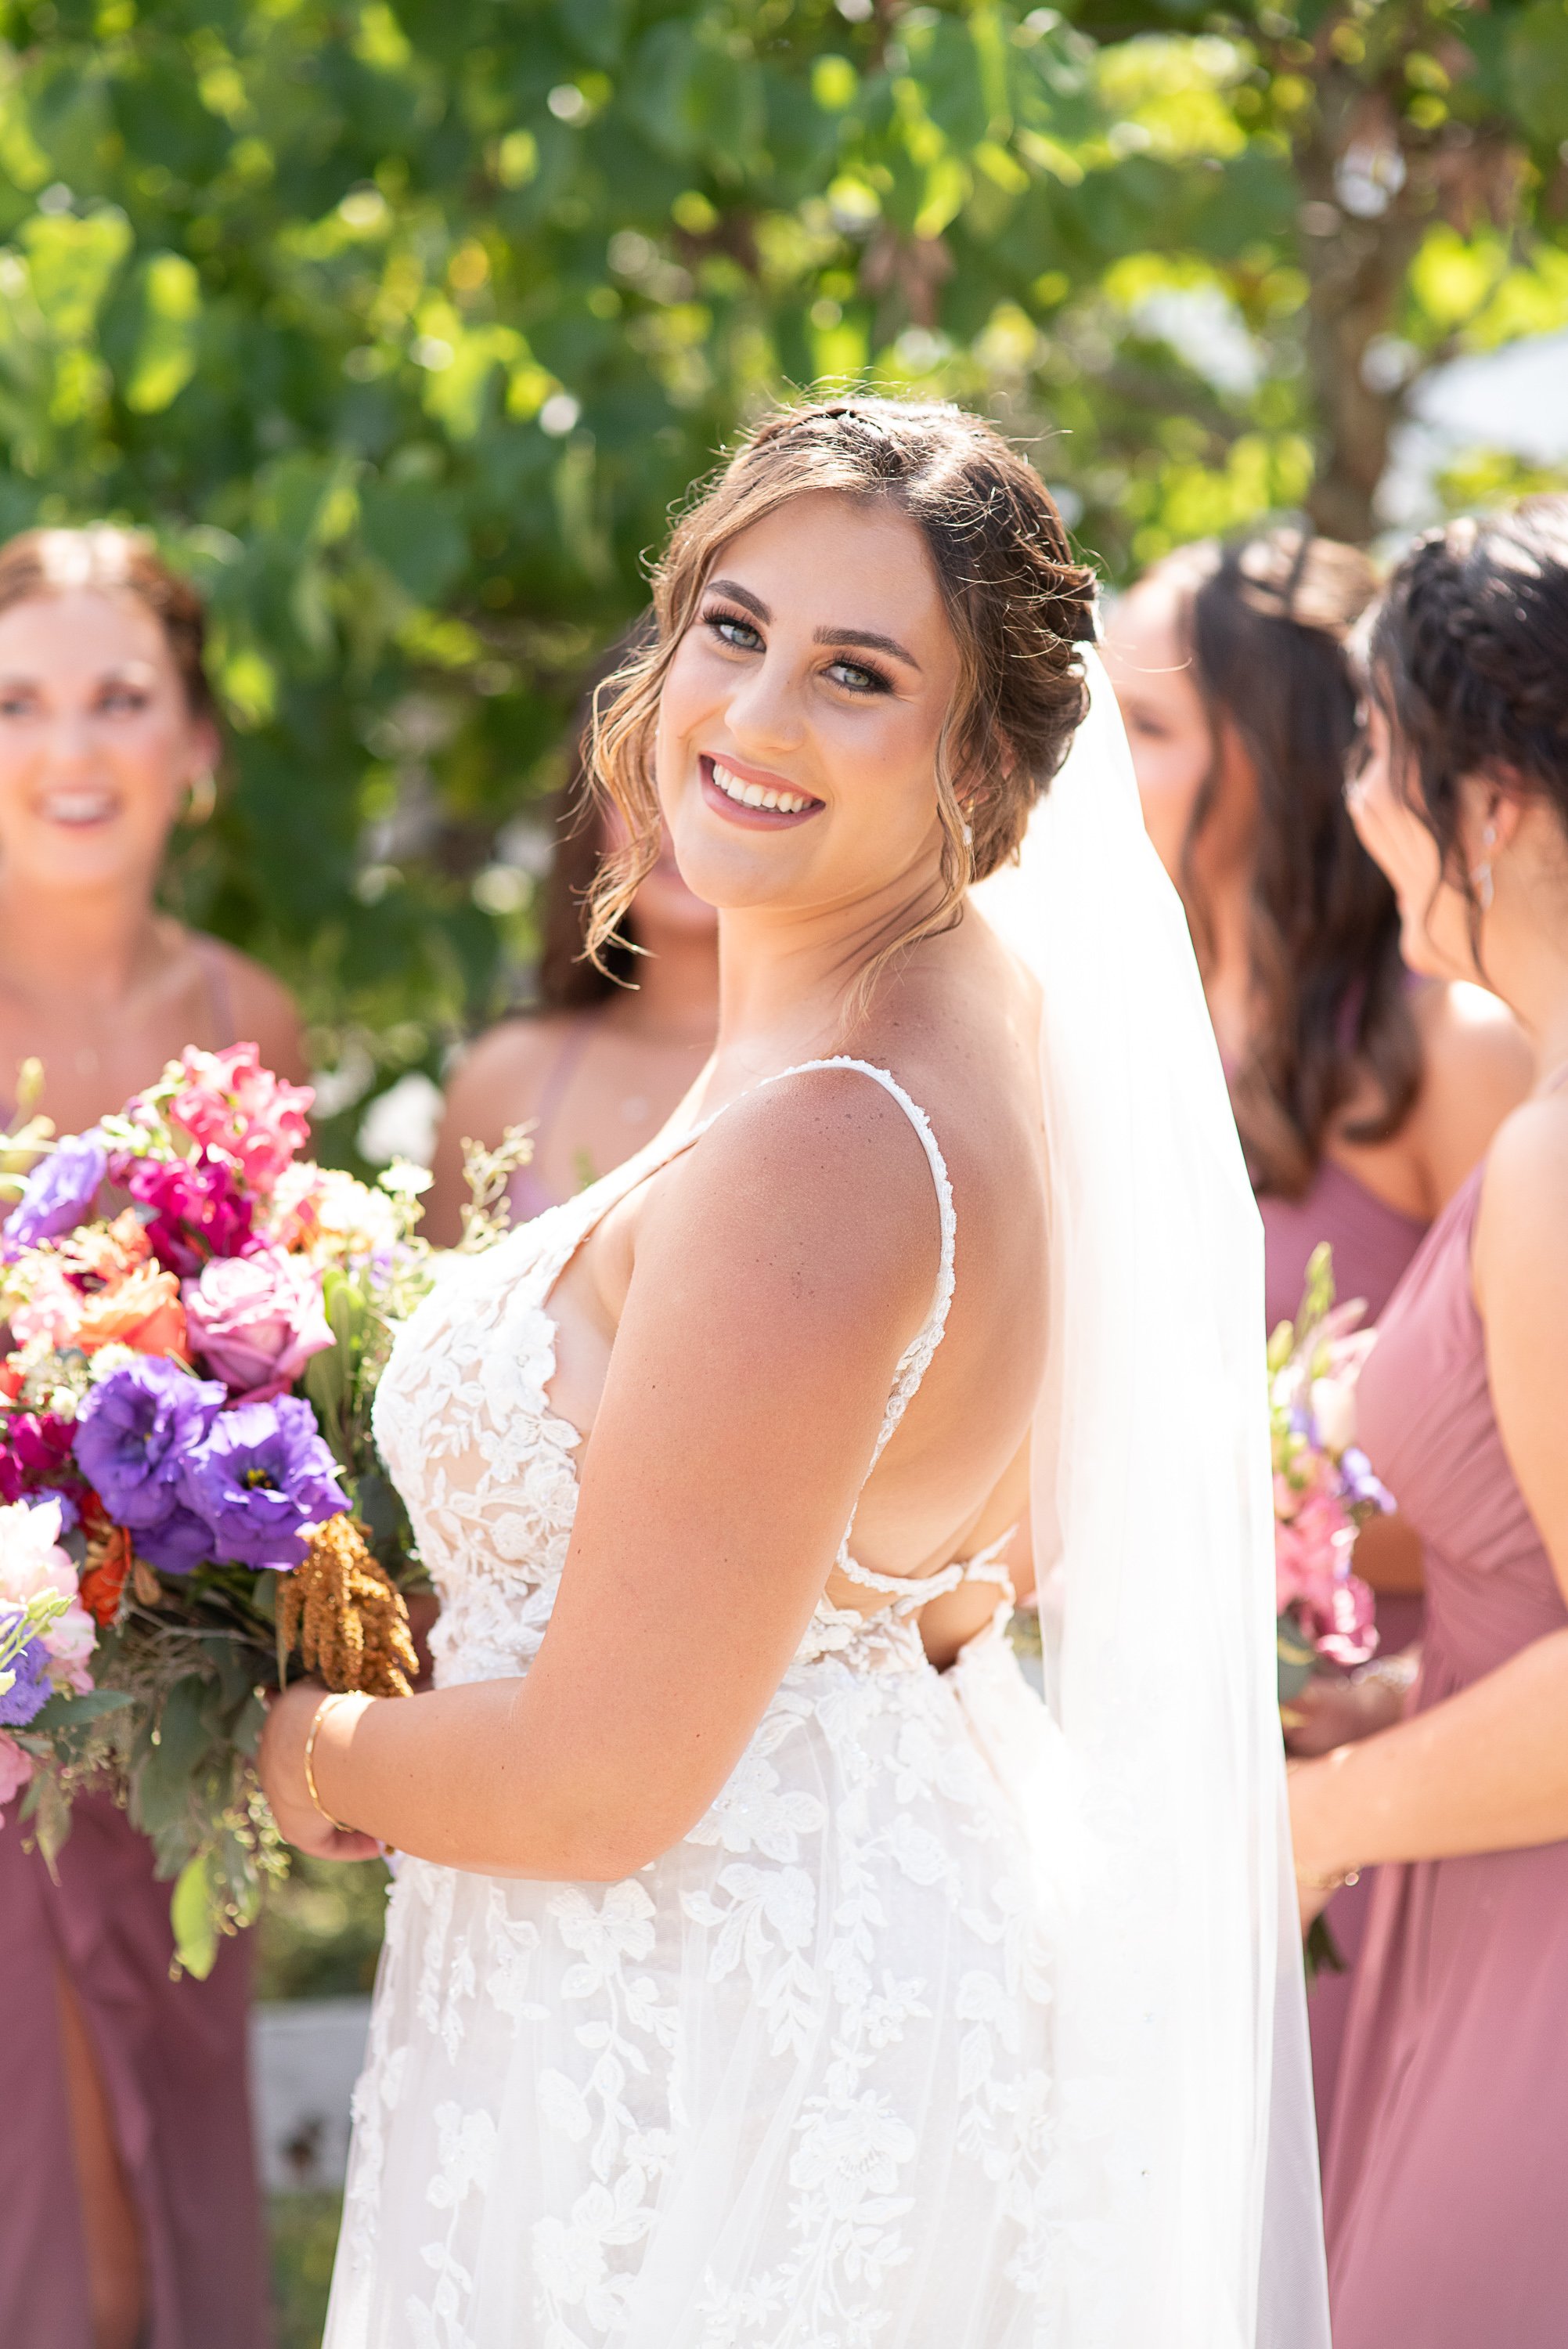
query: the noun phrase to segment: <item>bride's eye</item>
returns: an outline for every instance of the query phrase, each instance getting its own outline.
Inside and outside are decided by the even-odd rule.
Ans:
[[[763,640],[755,626],[737,614],[721,609],[715,609],[704,615],[704,624],[719,640],[732,648],[748,652],[761,650]]]
[[[825,673],[834,682],[855,693],[880,693],[891,690],[890,682],[882,672],[867,665],[841,658],[830,664]]]

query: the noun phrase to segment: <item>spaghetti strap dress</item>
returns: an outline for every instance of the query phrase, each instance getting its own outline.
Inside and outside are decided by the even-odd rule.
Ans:
[[[1333,1250],[1336,1293],[1341,1299],[1361,1299],[1366,1304],[1366,1327],[1376,1326],[1429,1226],[1380,1199],[1345,1168],[1326,1156],[1306,1192],[1295,1200],[1264,1193],[1258,1201],[1264,1232],[1266,1320],[1270,1330],[1298,1312],[1310,1257],[1317,1246],[1327,1241]],[[1347,2017],[1376,1878],[1369,1868],[1357,1884],[1341,1889],[1327,1906],[1326,1920],[1345,1972],[1322,1971],[1313,1986],[1307,2009],[1320,2146],[1326,2148]],[[1423,1604],[1418,1595],[1387,1594],[1377,1599],[1380,1653],[1397,1655],[1420,1637]]]
[[[1051,2285],[1068,2148],[1052,2129],[1052,1938],[1030,1889],[1025,1811],[994,1745],[1020,1707],[1045,1724],[1004,1636],[1007,1580],[993,1552],[921,1579],[867,1571],[854,1559],[851,1524],[836,1563],[880,1602],[866,1614],[820,1602],[740,1762],[704,1817],[672,1850],[617,1884],[493,1878],[405,1858],[395,1883],[363,2076],[325,2349],[1042,2349],[1059,2337]],[[552,1412],[553,1284],[600,1216],[707,1129],[651,1148],[448,1277],[400,1332],[376,1400],[377,1431],[443,1598],[433,1646],[438,1685],[526,1675],[547,1631],[577,1507],[578,1432]],[[892,1093],[915,1125],[937,1189],[942,1247],[931,1311],[899,1367],[869,1475],[941,1343],[955,1276],[954,1195],[930,1124],[885,1071],[839,1060]],[[926,1661],[914,1613],[964,1578],[996,1586],[992,1624],[944,1675]]]
[[[1380,1868],[1355,1984],[1324,2175],[1335,2349],[1563,2349],[1568,2323],[1568,1841]],[[1426,1563],[1426,1626],[1414,1710],[1426,1712],[1493,1671],[1532,1641],[1568,1630],[1568,1613],[1552,1563],[1505,1455],[1489,1385],[1483,1330],[1471,1293],[1471,1242],[1484,1174],[1480,1168],[1439,1219],[1383,1317],[1359,1385],[1360,1434],[1376,1468],[1423,1537]]]
[[[249,2091],[247,2029],[252,1969],[248,1936],[225,1941],[208,1980],[171,1979],[170,1886],[154,1878],[150,1846],[107,1795],[79,1796],[54,1881],[10,1806],[0,1836],[0,2010],[6,2043],[5,2127],[0,2132],[0,2344],[6,2349],[93,2349],[94,2338],[62,2047],[61,1982],[68,1981],[97,2065],[141,2240],[150,2316],[143,2349],[267,2349],[272,2332]],[[222,955],[211,940],[192,938],[207,985],[210,1036],[221,1046],[235,1039],[234,1016]]]

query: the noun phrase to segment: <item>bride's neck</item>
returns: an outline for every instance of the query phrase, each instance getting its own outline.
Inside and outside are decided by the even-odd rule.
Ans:
[[[745,908],[720,915],[720,1007],[717,1057],[756,1073],[768,1062],[842,1051],[846,1046],[846,1021],[856,984],[880,950],[908,927],[912,916],[906,891],[884,897],[820,911],[779,913],[769,908]]]

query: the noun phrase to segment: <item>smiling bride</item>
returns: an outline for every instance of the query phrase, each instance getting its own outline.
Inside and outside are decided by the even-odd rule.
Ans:
[[[1181,914],[1142,837],[1109,696],[1094,691],[1092,587],[1037,475],[991,429],[948,407],[864,399],[786,410],[761,425],[678,525],[655,580],[656,631],[601,694],[594,760],[625,844],[601,875],[592,935],[607,940],[668,828],[684,877],[721,912],[722,1012],[715,1056],[671,1123],[638,1157],[449,1277],[403,1330],[377,1397],[377,1431],[442,1597],[435,1691],[397,1703],[294,1687],[270,1716],[265,1783],[284,1834],[319,1856],[402,1852],[361,2087],[326,2349],[1315,2349],[1325,2341],[1297,1960],[1282,1913],[1258,1236]],[[1004,1636],[1021,1518],[1064,1614],[1050,1712],[1025,1687]]]

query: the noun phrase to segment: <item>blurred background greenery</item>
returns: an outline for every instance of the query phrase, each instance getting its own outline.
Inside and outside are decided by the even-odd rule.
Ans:
[[[642,557],[736,424],[785,385],[860,382],[956,392],[1031,440],[1080,541],[1114,580],[1178,540],[1301,504],[1342,535],[1368,536],[1392,431],[1432,367],[1568,319],[1568,0],[1293,0],[1214,10],[1197,0],[1068,0],[1060,10],[969,0],[0,0],[0,529],[108,514],[150,524],[212,599],[218,677],[234,730],[230,790],[217,823],[181,843],[174,901],[274,964],[304,997],[325,1085],[323,1154],[348,1159],[367,1101],[499,1009],[526,962],[540,835],[528,812],[559,774],[562,730],[585,664],[639,604]],[[1520,460],[1482,448],[1445,487],[1454,499],[1522,486]]]

